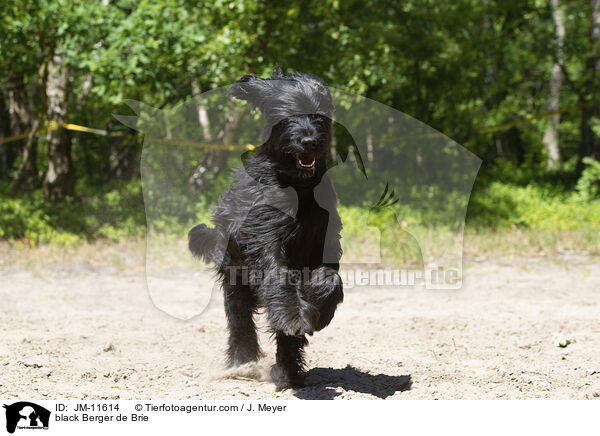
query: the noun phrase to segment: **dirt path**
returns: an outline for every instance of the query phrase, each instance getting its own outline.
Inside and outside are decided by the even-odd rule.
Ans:
[[[589,399],[600,397],[600,265],[597,258],[572,257],[471,262],[464,273],[465,285],[462,291],[426,291],[414,288],[356,288],[347,290],[345,300],[330,326],[311,338],[307,356],[309,370],[306,389],[277,392],[265,375],[274,359],[274,349],[267,333],[260,335],[266,356],[258,365],[231,373],[223,371],[223,354],[226,340],[225,321],[220,297],[202,317],[184,323],[156,310],[149,301],[141,268],[111,267],[67,263],[57,267],[27,268],[12,266],[0,267],[0,337],[0,398],[32,399],[86,398],[91,399],[331,399],[471,399],[518,398]],[[558,333],[573,342],[564,348],[555,345],[553,336]]]

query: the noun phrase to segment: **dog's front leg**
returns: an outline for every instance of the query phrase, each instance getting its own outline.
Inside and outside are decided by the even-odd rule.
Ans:
[[[303,369],[304,371],[303,348],[308,342],[304,334],[312,334],[319,320],[319,311],[313,304],[306,300],[302,291],[303,285],[301,271],[294,271],[282,266],[272,266],[259,289],[259,293],[266,308],[268,320],[276,334],[277,346],[276,363],[271,370],[271,377],[279,389],[290,387],[300,387],[304,385]]]
[[[253,315],[257,304],[256,299],[249,287],[241,284],[234,284],[229,277],[223,284],[225,309],[229,332],[229,337],[227,355],[228,366],[238,366],[248,362],[257,361],[262,354],[259,347]]]
[[[277,345],[276,364],[271,367],[271,376],[278,389],[283,389],[289,387],[296,388],[304,386],[304,348],[308,343],[304,335],[300,336],[291,336],[278,332],[276,336]]]
[[[306,300],[313,304],[318,310],[319,314],[318,321],[314,326],[314,330],[318,331],[324,328],[331,322],[338,304],[343,301],[343,283],[336,269],[329,266],[321,266],[311,271],[310,276],[310,281],[304,285],[304,293]]]
[[[289,336],[299,336],[313,333],[318,322],[319,310],[314,304],[306,300],[303,294],[302,272],[289,269],[283,266],[270,267],[268,273],[259,289],[259,293],[266,308],[269,322],[274,330]]]

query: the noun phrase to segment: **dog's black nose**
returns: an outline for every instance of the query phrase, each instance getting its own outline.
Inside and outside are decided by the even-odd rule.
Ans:
[[[305,148],[315,148],[317,144],[317,142],[315,138],[311,137],[306,137],[301,140],[301,145]]]

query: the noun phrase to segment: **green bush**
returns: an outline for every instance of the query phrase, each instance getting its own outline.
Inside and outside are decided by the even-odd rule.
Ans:
[[[52,243],[62,246],[71,246],[81,241],[102,238],[114,241],[128,237],[144,237],[146,230],[146,217],[140,180],[106,187],[102,192],[94,192],[92,188],[80,187],[78,198],[70,198],[55,207],[44,200],[39,192],[23,198],[0,198],[0,239],[21,239],[33,246],[40,243]],[[572,192],[546,184],[532,184],[521,186],[512,182],[493,182],[486,187],[473,192],[468,211],[467,226],[476,229],[517,229],[552,232],[575,231],[600,232],[600,162],[586,158],[586,167]],[[398,204],[379,210],[356,206],[339,206],[343,222],[345,241],[354,245],[358,251],[378,232],[395,231],[400,237],[407,230],[419,229],[422,235],[431,232],[453,234],[445,227],[443,214],[450,209],[417,211],[408,205]],[[201,198],[196,203],[188,204],[184,215],[175,217],[165,212],[158,212],[149,220],[154,230],[171,235],[184,237],[191,226],[199,222],[210,223],[210,209],[206,200]],[[401,248],[390,245],[382,248],[395,253]],[[383,240],[387,244],[387,235]]]
[[[146,214],[142,193],[142,185],[140,179],[129,182],[106,187],[102,192],[95,192],[91,188],[81,187],[78,198],[69,198],[57,205],[53,205],[43,199],[39,191],[30,196],[21,198],[0,197],[0,239],[21,239],[33,246],[39,243],[52,243],[63,246],[74,245],[80,241],[102,238],[114,241],[128,237],[144,237],[146,230]],[[155,231],[174,235],[186,235],[190,227],[199,222],[210,223],[210,211],[203,198],[194,204],[188,204],[184,216],[175,217],[165,213],[152,217],[151,223]]]
[[[78,198],[69,198],[57,205],[53,205],[43,199],[39,191],[27,197],[20,198],[0,197],[0,239],[25,239],[32,247],[39,243],[52,243],[63,246],[71,246],[84,239],[105,238],[116,240],[123,237],[144,235],[145,227],[145,217],[141,192],[141,182],[135,181],[108,189],[102,193],[92,194],[84,191]]]
[[[600,161],[594,159],[590,157],[583,158],[583,162],[586,166],[581,175],[575,187],[578,199],[582,201],[598,201],[600,196]]]
[[[523,187],[505,184],[500,182],[493,182],[487,189],[474,193],[471,199],[467,223],[475,226],[492,228],[505,227],[517,227],[559,231],[600,229],[600,202],[583,200],[580,191],[570,194],[556,192],[544,187],[529,185]]]
[[[48,240],[55,232],[49,216],[41,206],[41,202],[38,197],[31,201],[27,201],[23,199],[4,199],[0,204],[0,238],[26,238],[34,244],[41,240]]]

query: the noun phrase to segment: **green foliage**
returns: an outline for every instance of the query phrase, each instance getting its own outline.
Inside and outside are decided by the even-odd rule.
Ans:
[[[128,184],[113,188],[101,193],[92,193],[79,199],[69,198],[57,205],[53,205],[43,199],[38,191],[30,198],[0,198],[0,238],[11,239],[25,239],[31,245],[42,243],[56,243],[60,245],[72,245],[82,240],[89,240],[95,238],[107,238],[113,240],[128,236],[142,237],[145,231],[145,217],[141,195],[141,182],[135,181]]]
[[[141,182],[136,180],[125,184],[116,184],[99,193],[89,188],[79,199],[71,198],[57,205],[53,205],[43,199],[39,192],[28,198],[18,198],[0,197],[0,239],[23,239],[32,246],[41,243],[55,243],[65,247],[83,241],[88,241],[99,238],[114,241],[129,237],[142,238],[146,232],[146,215],[142,195]],[[190,216],[183,219],[164,213],[153,222],[155,231],[171,235],[186,235],[191,226],[201,222],[210,222],[210,211],[203,199],[197,203],[190,205]]]
[[[428,232],[424,231],[429,226],[414,216],[406,216],[399,218],[396,211],[392,207],[368,209],[355,206],[339,206],[339,212],[343,223],[342,244],[347,257],[366,256],[376,256],[385,263],[401,262],[405,264],[421,264],[423,260],[419,245],[416,240],[407,230],[418,232],[422,236]],[[439,238],[442,233],[449,234],[446,228],[441,227],[437,229]],[[373,244],[379,241],[379,246]]]
[[[38,107],[47,60],[56,53],[64,56],[69,71],[68,122],[109,130],[113,137],[72,132],[74,159],[78,181],[76,195],[55,206],[43,201],[39,192],[0,197],[0,239],[26,238],[30,244],[52,242],[67,245],[94,238],[116,239],[144,235],[146,222],[138,167],[141,145],[112,115],[125,112],[123,99],[137,99],[156,107],[170,108],[199,92],[230,84],[243,74],[268,75],[276,63],[286,71],[298,70],[320,75],[332,85],[383,102],[436,128],[485,160],[468,211],[468,225],[478,228],[561,231],[594,230],[599,226],[600,162],[585,157],[585,169],[577,175],[582,107],[597,98],[597,75],[589,74],[588,65],[600,49],[590,38],[591,2],[564,2],[566,34],[563,65],[568,78],[561,90],[560,107],[576,107],[560,116],[560,149],[564,166],[560,171],[547,172],[542,139],[547,120],[539,119],[519,124],[518,120],[547,111],[549,73],[556,59],[554,25],[549,2],[506,0],[441,2],[433,0],[412,0],[380,3],[352,0],[267,2],[252,0],[201,2],[186,0],[124,0],[118,1],[4,0],[0,23],[0,134],[13,134],[4,118],[8,118],[9,89],[2,86],[9,78],[22,78],[22,85],[32,96],[29,107]],[[444,228],[450,224],[432,199],[444,197],[446,215],[456,218],[464,204],[425,185],[396,192],[409,202],[419,202],[419,209],[402,202],[382,212],[369,211],[364,203],[341,208],[347,237],[360,242],[367,220],[371,229],[384,229],[394,213],[409,228]],[[151,218],[156,231],[183,235],[191,223],[209,220],[208,207],[229,182],[226,173],[207,176],[211,186],[195,203],[172,203],[195,193],[192,186],[176,186],[184,196],[163,196]],[[170,171],[188,171],[200,162],[183,153]],[[385,158],[399,152],[383,144],[374,144],[374,155]],[[47,166],[45,142],[39,138],[38,168],[44,172]],[[9,169],[0,169],[1,178],[9,180],[21,160],[17,157]],[[5,158],[9,146],[18,152],[21,143],[11,143],[0,151]],[[598,118],[592,118],[590,128],[600,136]],[[372,191],[355,198],[378,198],[379,192]],[[485,127],[518,123],[489,132]],[[178,218],[169,217],[169,210],[180,210]],[[337,132],[338,146],[344,134]],[[395,174],[384,174],[392,182]]]
[[[590,157],[583,158],[583,163],[586,164],[586,168],[582,172],[581,176],[577,182],[575,189],[577,194],[576,198],[583,202],[588,202],[595,201],[597,204],[600,200],[600,161],[594,159]]]
[[[25,201],[22,199],[3,199],[0,205],[0,238],[26,238],[34,245],[39,241],[49,241],[56,232],[51,223],[51,219],[44,209],[39,207],[41,202],[39,198],[32,201]]]
[[[569,194],[557,193],[542,187],[531,185],[523,187],[498,182],[494,182],[486,189],[472,196],[469,208],[467,224],[489,228],[500,227],[563,231],[574,230],[587,230],[600,229],[600,201],[589,202],[581,201],[580,192]]]

